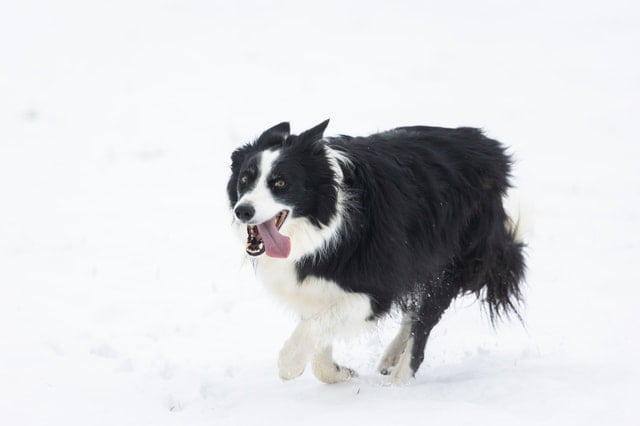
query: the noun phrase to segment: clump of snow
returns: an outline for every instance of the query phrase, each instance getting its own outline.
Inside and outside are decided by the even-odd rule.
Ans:
[[[636,122],[640,99],[638,47],[640,11],[634,2],[538,2],[530,5],[470,1],[440,5],[417,2],[323,2],[313,6],[300,2],[70,2],[3,2],[0,10],[0,424],[190,424],[313,424],[367,422],[393,424],[422,417],[431,424],[638,424],[634,403],[640,391],[638,362],[638,312],[640,192]],[[294,325],[294,317],[264,292],[248,266],[240,262],[243,247],[231,234],[225,191],[230,152],[272,124],[289,119],[296,131],[329,117],[333,118],[327,134],[361,134],[406,124],[482,126],[488,134],[509,144],[517,160],[515,173],[519,199],[527,209],[529,251],[526,324],[503,324],[495,332],[473,298],[459,300],[434,331],[423,368],[409,387],[388,387],[373,367],[394,333],[396,317],[382,323],[379,331],[336,348],[336,359],[361,373],[359,378],[333,387],[318,383],[308,372],[293,382],[278,381],[275,356]]]

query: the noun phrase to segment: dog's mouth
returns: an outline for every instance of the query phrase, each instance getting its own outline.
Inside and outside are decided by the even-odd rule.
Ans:
[[[289,237],[282,235],[279,231],[289,214],[287,210],[282,210],[275,216],[262,224],[254,225],[247,225],[247,230],[248,236],[246,244],[246,250],[249,255],[254,256],[258,256],[266,252],[267,256],[277,258],[288,258],[290,251],[290,241]]]

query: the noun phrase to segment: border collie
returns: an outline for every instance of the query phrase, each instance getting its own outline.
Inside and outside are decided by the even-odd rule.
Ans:
[[[516,237],[516,226],[504,211],[503,198],[508,188],[511,162],[502,145],[475,128],[403,127],[365,137],[341,136],[323,139],[328,120],[298,135],[291,135],[289,123],[283,122],[265,131],[253,142],[242,146],[232,154],[231,176],[227,188],[235,225],[246,243],[246,254],[254,257],[257,274],[268,288],[299,314],[300,322],[282,348],[278,362],[280,379],[289,380],[301,375],[309,362],[317,379],[333,384],[357,375],[353,370],[333,362],[332,343],[336,338],[350,336],[397,307],[403,312],[400,330],[381,359],[377,371],[390,377],[392,383],[401,384],[413,377],[423,361],[428,335],[456,296],[473,292],[488,305],[491,320],[516,311],[521,299],[520,285],[524,275],[523,242]]]

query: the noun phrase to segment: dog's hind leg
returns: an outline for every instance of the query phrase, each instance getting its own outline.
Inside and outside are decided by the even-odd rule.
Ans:
[[[398,385],[406,383],[410,378],[415,376],[415,374],[424,360],[424,352],[428,338],[432,329],[439,321],[442,315],[448,307],[453,299],[457,291],[456,287],[450,284],[445,284],[440,287],[433,288],[432,290],[423,294],[418,310],[411,318],[409,336],[396,365],[391,372],[390,381],[393,384]]]
[[[392,370],[398,363],[402,354],[405,350],[407,343],[411,336],[411,331],[413,319],[413,313],[405,313],[401,321],[401,326],[398,333],[387,348],[378,365],[378,370],[381,374],[386,375],[390,374]]]
[[[332,346],[330,345],[314,355],[312,362],[312,371],[316,378],[325,383],[331,384],[345,381],[353,377],[357,377],[357,373],[352,369],[342,366],[341,366],[334,362],[332,355]]]

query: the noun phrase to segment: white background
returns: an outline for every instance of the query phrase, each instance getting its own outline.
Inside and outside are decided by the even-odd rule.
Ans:
[[[640,186],[638,125],[640,106],[640,14],[635,1],[585,1],[342,2],[91,1],[1,1],[0,6],[0,423],[4,425],[122,425],[371,424],[639,424],[638,320]],[[494,331],[473,297],[458,300],[434,331],[422,369],[409,387],[389,388],[373,368],[394,332],[397,316],[381,324],[379,331],[337,348],[336,359],[360,371],[359,379],[335,386],[321,385],[308,372],[295,382],[281,383],[277,377],[276,354],[294,325],[293,315],[269,296],[242,262],[243,244],[232,237],[225,190],[231,151],[273,124],[289,119],[295,133],[331,117],[327,134],[365,134],[402,125],[476,126],[509,145],[516,158],[514,199],[525,214],[529,243],[526,324],[503,324]]]

